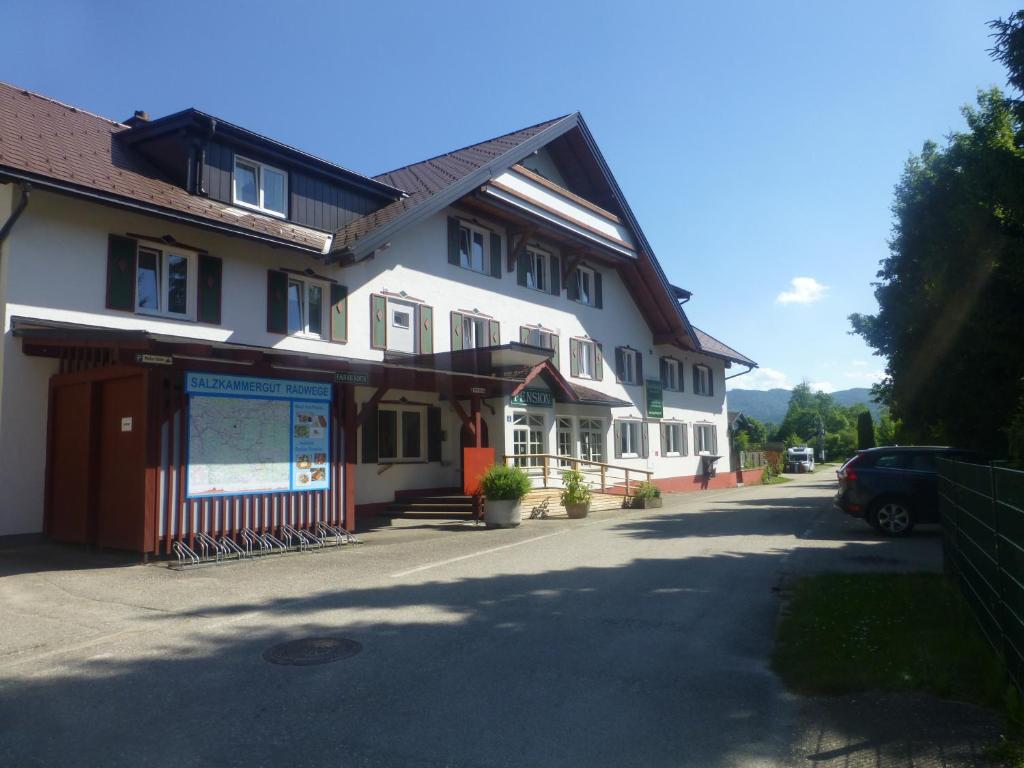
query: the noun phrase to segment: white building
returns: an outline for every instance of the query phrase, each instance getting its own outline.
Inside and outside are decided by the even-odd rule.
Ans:
[[[203,530],[217,534],[326,520],[353,526],[355,514],[377,512],[400,495],[470,489],[481,464],[511,459],[550,479],[570,456],[587,461],[588,476],[621,493],[626,468],[672,491],[736,483],[729,461],[724,377],[733,363],[755,363],[689,324],[681,305],[690,294],[669,284],[579,113],[568,115],[370,179],[192,109],[152,121],[140,114],[121,124],[13,87],[0,85],[0,304],[4,333],[0,354],[0,535],[46,532],[57,539],[165,553],[174,539]]]

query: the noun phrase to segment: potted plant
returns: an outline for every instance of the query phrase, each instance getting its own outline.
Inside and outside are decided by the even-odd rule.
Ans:
[[[506,528],[515,527],[520,524],[522,515],[522,499],[533,487],[528,475],[520,468],[497,464],[491,466],[481,478],[481,488],[486,500],[484,506],[484,520],[487,528]]]
[[[591,492],[583,477],[582,473],[574,469],[563,472],[562,481],[564,488],[561,494],[561,501],[569,518],[585,518],[589,511],[591,499]]]
[[[651,508],[661,508],[662,504],[661,491],[652,481],[644,481],[637,486],[633,498],[633,507],[646,509]]]

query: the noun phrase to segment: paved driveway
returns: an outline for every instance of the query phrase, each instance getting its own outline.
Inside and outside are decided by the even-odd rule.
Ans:
[[[842,520],[828,509],[832,475],[819,473],[789,484],[670,497],[662,510],[604,513],[583,521],[536,520],[510,531],[490,531],[465,525],[407,525],[370,532],[362,546],[177,572],[52,547],[0,550],[0,761],[11,765],[182,766],[748,766],[806,764],[808,727],[824,732],[809,716],[806,702],[784,692],[768,665],[779,604],[778,589],[788,574],[824,568],[938,567],[938,537],[931,533],[898,544],[881,540],[858,522]],[[362,643],[362,653],[334,664],[302,667],[270,665],[260,656],[267,647],[284,640],[336,634]]]

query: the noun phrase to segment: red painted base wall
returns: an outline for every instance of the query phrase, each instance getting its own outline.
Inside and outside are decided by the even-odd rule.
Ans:
[[[763,468],[749,470],[739,470],[732,472],[720,472],[714,477],[708,478],[702,475],[685,476],[666,478],[657,478],[652,481],[661,490],[667,493],[734,488],[740,483],[747,485],[757,485],[762,482]]]

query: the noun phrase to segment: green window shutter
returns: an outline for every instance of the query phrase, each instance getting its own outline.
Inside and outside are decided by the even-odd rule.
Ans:
[[[685,367],[683,361],[679,359],[677,367],[678,389],[681,393],[685,391]]]
[[[124,311],[134,311],[137,255],[137,242],[133,239],[109,234],[108,241],[107,280],[106,285],[106,308]]]
[[[614,454],[615,458],[622,458],[621,441],[621,434],[622,426],[621,422],[616,421],[614,424],[613,434],[614,446]]]
[[[692,369],[693,391],[695,394],[699,392],[699,375],[698,366],[694,365]]]
[[[560,262],[558,257],[554,255],[551,255],[550,260],[550,290],[551,294],[556,296],[560,295],[561,290],[560,285]]]
[[[492,277],[500,278],[502,273],[502,239],[500,235],[492,232],[490,235],[491,268],[490,273]]]
[[[680,428],[681,440],[680,453],[684,456],[688,456],[688,431],[685,425]]]
[[[709,366],[708,369],[708,395],[714,396],[714,369]]]
[[[603,362],[603,349],[601,344],[594,342],[594,379],[598,381],[603,381],[603,371],[604,367]]]
[[[433,307],[422,305],[419,310],[420,321],[419,350],[421,354],[433,354],[434,350],[433,327]]]
[[[375,406],[364,405],[363,410],[369,409],[367,413],[367,417],[363,422],[361,429],[362,433],[362,463],[377,463],[378,459],[378,408]]]
[[[524,249],[520,249],[516,259],[517,267],[517,284],[526,288],[527,285],[528,252]]]
[[[718,454],[717,435],[717,426],[712,424],[711,435],[711,453],[716,455]]]
[[[570,374],[574,377],[579,377],[580,359],[580,341],[574,339],[570,339]]]
[[[222,288],[222,276],[223,264],[222,259],[206,254],[201,254],[198,258],[198,267],[197,320],[204,323],[221,324]]]
[[[567,276],[566,291],[568,300],[579,301],[579,288],[577,278],[577,270],[573,269]]]
[[[659,368],[660,378],[664,389],[667,385],[667,375],[668,363],[667,358],[663,357],[659,359]]]
[[[348,290],[346,286],[331,283],[330,290],[330,337],[332,341],[343,343],[348,341]]]
[[[521,326],[519,336],[520,343],[528,344],[529,342],[530,329],[524,326]]]
[[[449,263],[457,266],[460,265],[459,240],[459,221],[453,217],[447,217],[447,224],[448,258]]]
[[[427,458],[428,462],[440,462],[442,457],[442,443],[441,410],[439,407],[431,406],[427,408],[427,437],[428,443]]]
[[[602,283],[602,277],[600,273],[595,271],[593,275],[594,293],[594,306],[597,308],[603,308]]]
[[[268,270],[267,283],[267,332],[278,334],[287,334],[287,301],[288,279],[287,273],[275,270]]]
[[[463,340],[462,336],[463,330],[462,326],[463,322],[463,318],[462,314],[453,311],[450,315],[450,347],[451,351],[458,351],[463,349]]]
[[[660,429],[660,450],[663,458],[668,451],[668,441],[667,434],[668,428],[666,424],[661,424]]]
[[[649,423],[645,421],[641,424],[641,445],[640,458],[647,458],[649,455]]]
[[[551,359],[552,363],[556,369],[560,369],[560,352],[559,350],[560,346],[559,337],[556,335],[552,335],[551,340],[553,352]]]
[[[622,383],[622,374],[624,367],[624,349],[621,347],[615,347],[615,379],[617,383]]]
[[[643,355],[642,351],[638,350],[635,353],[637,379],[637,383],[644,383],[643,370]]]
[[[500,346],[500,323],[495,320],[491,320],[488,322],[489,330],[489,346]]]
[[[387,343],[387,325],[386,321],[387,311],[387,301],[385,296],[374,294],[370,296],[371,304],[371,348],[376,349],[386,349]]]

